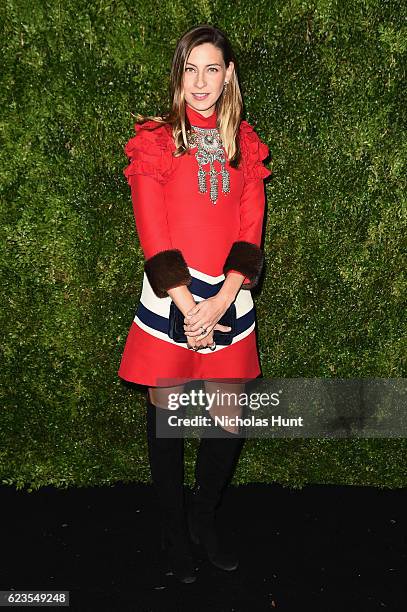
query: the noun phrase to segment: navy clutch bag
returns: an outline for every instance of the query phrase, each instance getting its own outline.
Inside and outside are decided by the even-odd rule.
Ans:
[[[218,322],[219,324],[231,327],[231,330],[226,332],[218,330],[213,331],[213,338],[217,345],[227,345],[231,344],[236,331],[236,308],[235,303],[231,303],[230,305]],[[171,299],[169,318],[169,327],[168,334],[170,338],[179,343],[187,343],[187,337],[184,332],[184,316],[181,310],[176,306],[175,302]]]

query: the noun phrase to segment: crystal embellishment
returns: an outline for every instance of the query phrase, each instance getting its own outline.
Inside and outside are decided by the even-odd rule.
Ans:
[[[195,155],[199,167],[198,172],[198,187],[200,193],[207,193],[207,181],[206,176],[209,175],[210,181],[210,198],[213,204],[216,204],[218,197],[218,175],[220,174],[222,178],[222,193],[230,193],[230,176],[228,171],[225,166],[226,161],[225,152],[223,148],[221,139],[217,128],[203,128],[196,126],[190,126],[195,131],[187,133],[188,145],[191,148],[197,147],[197,151]],[[214,161],[218,161],[221,165],[221,170],[217,171],[214,166]],[[209,169],[207,172],[202,166],[209,164]]]

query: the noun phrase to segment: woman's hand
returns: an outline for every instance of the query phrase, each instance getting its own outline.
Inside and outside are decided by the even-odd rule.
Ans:
[[[184,330],[189,342],[192,339],[199,341],[207,337],[212,330],[230,331],[231,327],[218,324],[219,319],[223,316],[230,304],[229,300],[217,294],[217,295],[201,301],[188,311],[184,320]],[[205,332],[200,328],[206,328]],[[213,344],[213,337],[212,340],[209,344]]]
[[[204,338],[200,340],[197,340],[196,337],[189,337],[188,340],[188,347],[197,350],[204,348],[210,347],[214,344],[213,331],[210,331]],[[219,327],[223,327],[225,326],[221,326]]]

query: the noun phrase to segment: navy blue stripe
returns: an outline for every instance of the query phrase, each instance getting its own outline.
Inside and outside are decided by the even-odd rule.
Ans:
[[[168,318],[158,315],[147,308],[140,302],[136,312],[136,316],[146,325],[158,331],[168,334]]]
[[[223,280],[213,285],[197,278],[192,276],[192,281],[188,288],[190,292],[204,299],[215,296],[221,288],[225,280]]]
[[[140,302],[137,309],[136,315],[145,325],[163,333],[168,334],[168,318],[158,315],[147,308]],[[236,335],[240,334],[251,326],[255,320],[254,308],[253,308],[243,316],[237,318],[236,323]]]

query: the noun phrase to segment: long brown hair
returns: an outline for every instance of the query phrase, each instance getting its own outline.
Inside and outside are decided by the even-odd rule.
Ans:
[[[234,69],[231,78],[216,102],[217,125],[221,139],[231,166],[237,168],[240,161],[241,153],[237,136],[241,119],[243,104],[237,74],[237,61],[231,46],[224,32],[213,26],[206,24],[200,24],[183,33],[176,46],[172,61],[169,92],[171,108],[164,116],[155,116],[136,114],[136,122],[141,124],[148,120],[156,121],[159,126],[166,124],[172,125],[172,133],[176,148],[173,155],[177,157],[184,154],[188,151],[187,134],[191,127],[185,108],[185,100],[183,94],[183,77],[187,60],[191,51],[195,47],[204,43],[211,43],[221,51],[226,67],[233,61]]]

